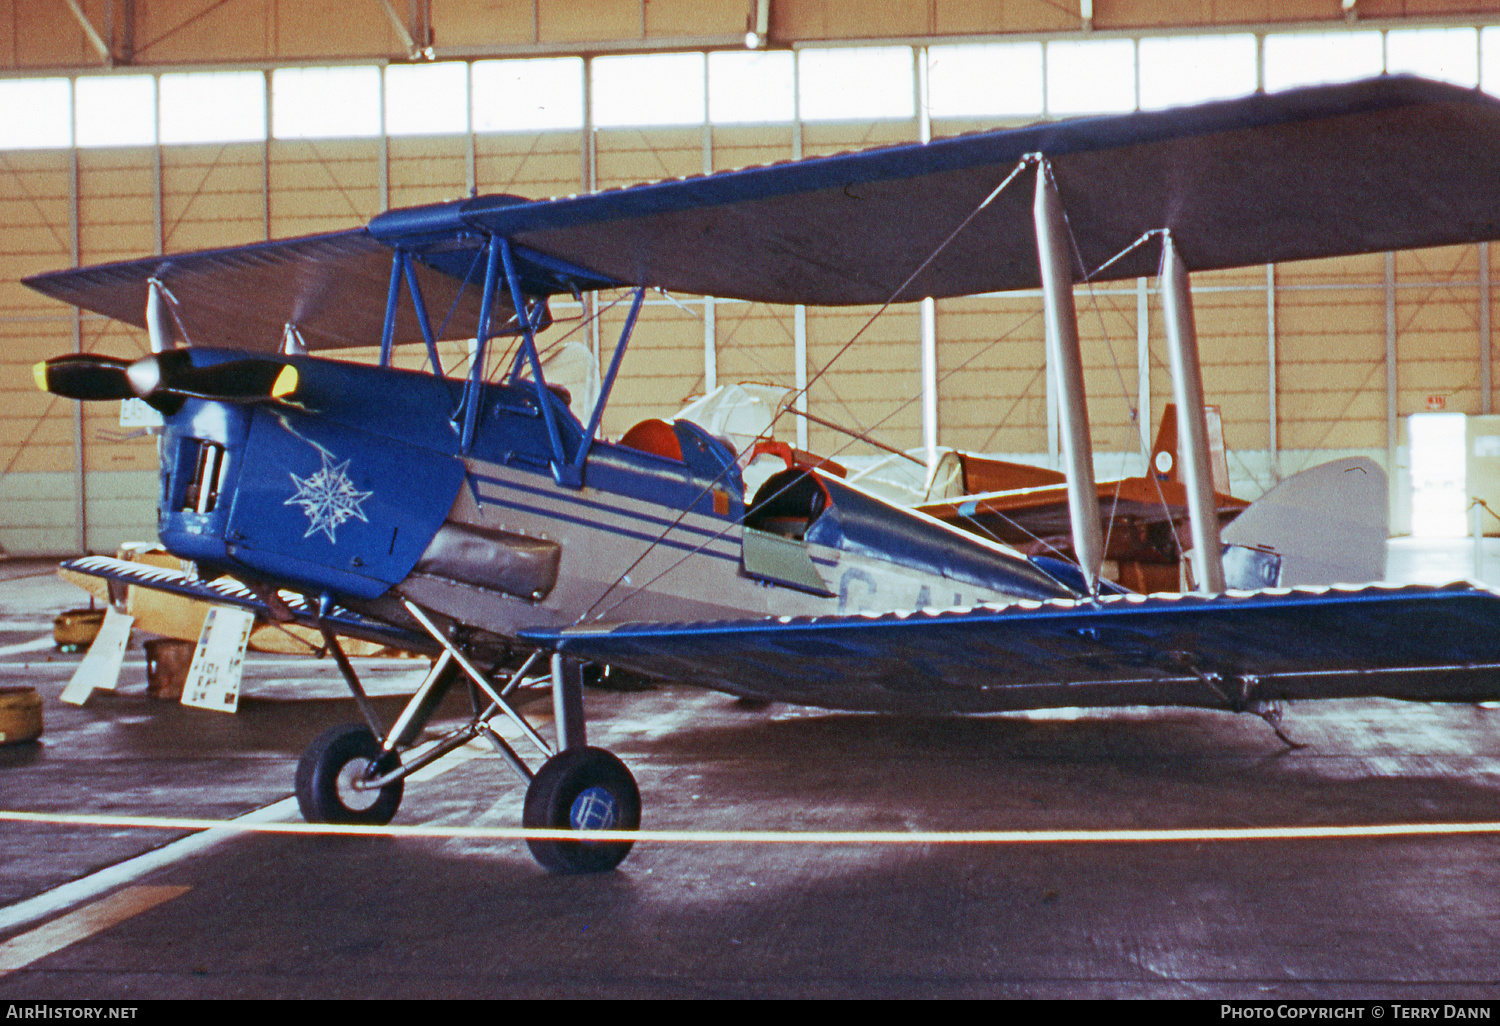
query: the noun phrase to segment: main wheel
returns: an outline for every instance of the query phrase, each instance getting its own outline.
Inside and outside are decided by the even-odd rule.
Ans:
[[[620,760],[603,749],[585,747],[566,750],[548,759],[527,790],[522,823],[529,828],[588,830],[635,830],[640,824],[640,796],[634,777]],[[631,841],[561,841],[528,839],[527,844],[535,859],[550,871],[562,873],[591,873],[613,870],[631,850]]]
[[[377,790],[360,790],[353,787],[356,781],[375,775],[375,762],[380,756],[380,746],[369,729],[364,724],[348,724],[329,729],[312,742],[299,761],[295,779],[295,790],[301,812],[306,822],[369,825],[385,825],[394,817],[403,795],[403,780],[398,780]],[[393,753],[379,766],[379,772],[388,772],[399,766],[399,758]]]

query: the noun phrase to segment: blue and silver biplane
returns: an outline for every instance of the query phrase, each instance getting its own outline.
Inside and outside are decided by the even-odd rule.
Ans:
[[[1500,103],[1474,90],[1392,77],[1170,110],[1036,125],[539,201],[501,194],[386,212],[357,230],[40,274],[25,283],[49,296],[148,329],[153,354],[134,361],[90,354],[61,355],[37,367],[42,388],[78,400],[143,399],[162,413],[159,537],[196,575],[87,556],[66,565],[81,572],[249,608],[320,629],[366,719],[322,734],[300,760],[295,791],[309,821],[388,823],[413,770],[483,735],[528,783],[523,823],[558,830],[638,827],[641,801],[632,775],[614,755],[586,744],[582,686],[589,665],[702,685],[748,698],[891,712],[978,712],[1066,706],[1175,705],[1264,713],[1282,700],[1370,695],[1433,701],[1500,699],[1500,596],[1478,586],[1229,589],[1211,490],[1188,272],[1500,238]],[[647,288],[788,305],[882,304],[1042,287],[1049,365],[1058,382],[1075,565],[1022,553],[871,496],[797,453],[748,497],[736,451],[690,420],[645,422],[615,442],[600,437],[600,422]],[[1102,555],[1072,285],[1161,273],[1193,543],[1198,593],[1145,596],[1101,580]],[[550,323],[548,297],[633,288],[633,304],[592,410],[579,417],[547,380],[536,338]],[[337,640],[343,634],[431,655],[433,668],[393,725],[379,722]],[[628,841],[533,839],[537,860],[554,871],[598,871],[618,865]],[[544,739],[514,706],[514,687],[550,667],[557,737]],[[475,698],[473,717],[433,745],[415,745],[445,691],[461,681]],[[444,374],[439,342],[472,339],[467,376]],[[544,757],[534,771],[495,726],[505,718]],[[394,346],[423,345],[430,373],[394,368]],[[326,351],[380,344],[379,365],[334,361]],[[503,377],[490,382],[482,370],[504,344]]]

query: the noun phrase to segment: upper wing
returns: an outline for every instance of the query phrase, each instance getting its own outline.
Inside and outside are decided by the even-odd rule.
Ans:
[[[1500,238],[1500,205],[1493,185],[1500,173],[1500,102],[1479,92],[1412,78],[1386,77],[1364,82],[1299,90],[1165,111],[1066,121],[675,180],[546,202],[476,200],[374,219],[371,233],[393,243],[426,231],[479,227],[618,281],[728,298],[814,305],[875,303],[1033,287],[1038,284],[1030,173],[1021,176],[970,222],[924,269],[924,263],[1029,153],[1049,158],[1082,262],[1092,271],[1150,230],[1169,228],[1189,268],[1200,270]],[[1160,247],[1142,247],[1099,276],[1113,279],[1156,273]]]
[[[146,258],[44,274],[25,279],[25,284],[54,298],[144,328],[149,279],[161,280],[174,300],[173,312],[184,335],[194,345],[276,352],[287,324],[295,324],[309,351],[380,344],[392,267],[392,250],[363,228],[216,250]],[[477,243],[443,249],[445,271],[419,263],[415,264],[419,285],[438,339],[472,338],[476,333],[482,301],[483,266]],[[409,300],[399,306],[394,337],[395,343],[421,342],[423,337]],[[504,325],[514,317],[508,295],[500,295],[493,304],[494,325]],[[555,287],[534,289],[533,295],[558,291]]]
[[[147,258],[39,275],[24,283],[50,296],[143,328],[149,278],[161,279],[177,302],[174,311],[188,340],[195,345],[276,351],[286,324],[296,324],[309,350],[379,344],[391,269],[391,250],[360,229],[195,253]],[[441,313],[455,300],[458,281],[424,270],[421,278],[425,298]],[[480,304],[478,290],[470,287],[455,313],[452,337],[473,336]],[[397,341],[421,341],[420,330],[407,305],[397,325]]]
[[[743,695],[834,708],[930,713],[1141,704],[1198,706],[1239,710],[1263,701],[1372,695],[1421,700],[1481,701],[1500,696],[1500,592],[1461,583],[1441,588],[1304,589],[1211,596],[1111,596],[904,614],[773,618],[740,622],[619,626],[530,633],[526,636],[575,657]]]
[[[1067,121],[640,185],[589,195],[533,202],[501,195],[393,211],[377,216],[366,229],[46,274],[26,281],[47,294],[137,325],[143,325],[147,277],[161,277],[176,296],[193,343],[263,349],[278,343],[284,323],[296,323],[312,348],[375,344],[380,338],[393,246],[416,256],[428,307],[448,338],[473,336],[480,306],[475,267],[482,235],[495,232],[516,243],[526,294],[543,295],[611,284],[643,285],[728,298],[814,305],[877,303],[1032,287],[1038,283],[1028,172],[981,210],[980,205],[1029,153],[1043,153],[1051,163],[1084,267],[1098,268],[1147,231],[1168,227],[1193,271],[1500,238],[1500,102],[1478,92],[1400,76],[1169,110]],[[1159,250],[1148,245],[1111,265],[1100,279],[1154,274]],[[395,338],[414,342],[422,336],[403,302]]]

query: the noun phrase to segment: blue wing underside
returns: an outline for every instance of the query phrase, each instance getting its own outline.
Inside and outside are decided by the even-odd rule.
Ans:
[[[1108,596],[1096,602],[1056,601],[901,614],[810,617],[693,624],[631,624],[524,634],[525,639],[574,657],[740,695],[832,708],[911,713],[986,712],[1041,708],[1134,705],[1193,706],[1237,711],[1267,701],[1369,696],[1428,701],[1500,700],[1500,593],[1472,584],[1439,587],[1304,589],[1214,596]],[[64,562],[64,569],[271,615],[262,595],[226,577],[207,582],[184,573],[101,556]],[[427,637],[335,606],[322,620],[335,633],[432,655]],[[320,622],[315,604],[284,591],[280,601],[305,626]]]
[[[1240,710],[1267,701],[1368,696],[1433,701],[1479,701],[1500,698],[1500,594],[1481,587],[1457,584],[1444,587],[1313,589],[1202,596],[1109,596],[1094,602],[1059,601],[877,616],[806,617],[722,623],[634,625],[530,633],[527,637],[575,657],[748,696],[835,708],[916,713],[997,711],[1072,706],[1175,705]]]

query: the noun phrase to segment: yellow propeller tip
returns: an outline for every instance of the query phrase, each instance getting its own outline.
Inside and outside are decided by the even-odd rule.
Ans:
[[[271,397],[279,399],[294,393],[299,383],[299,376],[296,368],[288,365],[279,373],[271,388]]]

